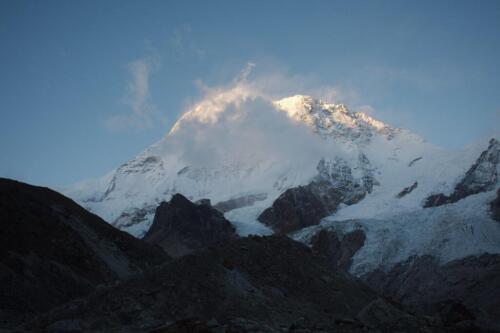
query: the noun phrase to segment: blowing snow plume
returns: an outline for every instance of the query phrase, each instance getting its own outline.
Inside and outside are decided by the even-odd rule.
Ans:
[[[175,154],[179,160],[188,165],[211,167],[218,165],[239,163],[250,166],[261,163],[276,164],[291,161],[298,165],[310,165],[310,161],[320,156],[333,147],[326,147],[321,144],[321,139],[310,130],[305,123],[296,121],[284,112],[278,112],[274,101],[263,92],[244,80],[237,80],[232,86],[225,88],[217,88],[209,90],[204,97],[179,119],[164,140],[170,152]]]

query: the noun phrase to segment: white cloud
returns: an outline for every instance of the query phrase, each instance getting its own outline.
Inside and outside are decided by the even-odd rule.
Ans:
[[[127,114],[114,115],[107,119],[106,124],[108,128],[113,130],[134,129],[148,129],[153,127],[157,121],[161,118],[156,106],[152,103],[151,99],[149,82],[151,73],[157,68],[156,62],[150,58],[142,58],[134,61],[128,64],[128,68],[131,78],[127,86],[126,93],[123,99],[123,103],[131,109]]]
[[[170,151],[175,152],[176,160],[181,161],[186,165],[207,166],[236,161],[245,165],[254,165],[259,162],[282,165],[292,161],[294,165],[306,168],[315,168],[313,161],[333,153],[339,149],[336,145],[323,142],[305,123],[293,121],[286,113],[277,111],[272,103],[278,98],[289,96],[288,88],[280,96],[276,93],[291,82],[289,78],[276,74],[259,76],[251,80],[247,78],[253,65],[249,62],[229,85],[209,88],[201,83],[204,94],[198,102],[192,104],[174,126],[166,138]]]

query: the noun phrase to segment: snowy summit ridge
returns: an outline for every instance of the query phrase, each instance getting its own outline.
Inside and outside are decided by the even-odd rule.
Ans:
[[[325,137],[332,136],[336,138],[345,140],[362,139],[366,140],[375,133],[390,136],[394,135],[397,130],[361,112],[351,112],[345,104],[337,104],[327,103],[320,100],[316,100],[309,96],[301,95],[296,95],[290,97],[284,98],[273,103],[278,110],[285,112],[288,116],[296,121],[300,121],[306,124],[315,132]]]

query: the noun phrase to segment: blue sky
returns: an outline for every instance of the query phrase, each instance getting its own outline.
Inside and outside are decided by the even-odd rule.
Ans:
[[[289,93],[302,93],[301,88],[315,90],[331,87],[339,92],[338,98],[352,107],[370,106],[371,115],[392,125],[406,128],[443,147],[456,148],[487,137],[500,128],[500,1],[173,1],[2,1],[0,6],[0,175],[42,185],[59,186],[87,178],[100,176],[126,161],[163,136],[190,102],[200,95],[198,82],[211,86],[228,83],[249,61],[256,64],[252,76],[276,72],[304,84],[289,89]]]

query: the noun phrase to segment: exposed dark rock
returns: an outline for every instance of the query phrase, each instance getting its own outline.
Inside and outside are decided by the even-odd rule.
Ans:
[[[90,213],[71,200],[47,188],[33,186],[0,177],[0,327],[8,327],[74,298],[86,295],[98,285],[133,276],[169,258],[163,251],[114,228],[97,216]]]
[[[306,186],[301,186],[288,189],[276,199],[271,207],[263,211],[258,218],[259,221],[269,226],[277,233],[286,233],[300,229],[309,226],[318,224],[322,218],[326,217],[331,212],[335,211],[337,207],[341,202],[341,194],[334,189],[328,182],[313,182]]]
[[[169,202],[162,202],[157,208],[153,223],[143,239],[147,242],[161,246],[168,254],[174,257],[178,257],[189,253],[195,250],[221,243],[237,237],[235,230],[229,221],[225,219],[222,213],[208,204],[196,204],[179,194],[175,194]]]
[[[398,264],[388,271],[377,270],[362,277],[367,284],[383,295],[412,308],[416,312],[422,314],[440,313],[443,321],[449,323],[453,321],[470,321],[476,316],[480,325],[500,330],[500,255],[484,254],[478,257],[473,256],[440,265],[437,259],[430,256],[413,257],[404,262]]]
[[[412,192],[413,190],[417,188],[418,184],[418,182],[414,182],[411,186],[405,188],[395,196],[398,198],[401,198]]]
[[[422,159],[422,157],[419,157],[414,159],[408,163],[408,167],[412,167],[416,162]]]
[[[497,195],[495,199],[490,203],[490,207],[491,213],[492,218],[499,222],[500,222],[500,187],[497,191]]]
[[[243,196],[219,202],[213,207],[224,213],[228,212],[232,210],[244,207],[253,205],[255,202],[265,200],[268,194],[262,193],[260,194],[255,194]]]
[[[426,198],[424,205],[424,208],[435,207],[451,203],[453,203],[451,196],[448,196],[441,193],[437,193],[439,194],[433,194]],[[457,197],[457,201],[459,200]]]
[[[427,320],[414,316],[395,306],[387,303],[357,279],[342,271],[333,269],[324,257],[315,255],[307,246],[282,236],[240,238],[222,245],[193,253],[156,268],[143,276],[95,292],[91,296],[68,304],[36,318],[22,328],[27,329],[41,330],[63,320],[73,320],[75,324],[87,331],[110,331],[117,328],[122,331],[185,332],[209,332],[220,328],[222,332],[357,332],[375,327],[386,327],[386,331],[418,332],[421,328],[430,331],[440,332],[439,328]],[[381,322],[379,309],[383,309],[384,314]]]
[[[156,207],[154,206],[147,206],[142,208],[135,208],[127,209],[122,212],[119,217],[114,220],[112,224],[118,228],[124,228],[129,227],[133,225],[141,223],[146,221],[149,215],[154,214]]]
[[[200,199],[195,202],[195,204],[202,205],[212,206],[211,204],[211,200],[207,198],[202,198],[204,199]]]
[[[284,234],[310,226],[318,224],[325,217],[335,212],[340,204],[351,205],[358,202],[364,198],[366,194],[371,192],[374,185],[378,184],[373,176],[372,171],[369,167],[369,162],[365,155],[361,154],[359,163],[363,171],[362,179],[355,179],[350,168],[345,161],[338,159],[334,161],[326,161],[322,159],[317,166],[318,174],[312,182],[307,185],[288,189],[275,200],[272,206],[263,211],[258,218],[259,221],[271,227],[275,232]]]
[[[487,150],[483,151],[480,156],[473,165],[466,173],[462,180],[455,186],[454,190],[449,196],[442,193],[434,194],[428,197],[424,203],[424,208],[433,207],[456,202],[468,196],[482,192],[488,191],[494,189],[498,179],[498,173],[497,171],[500,159],[500,142],[495,139],[491,139]]]
[[[358,250],[362,248],[366,239],[365,233],[361,230],[355,230],[344,235],[341,241],[341,252],[342,256],[340,258],[339,263],[339,267],[346,269],[348,269],[352,262],[352,257],[356,254]]]
[[[453,325],[458,323],[469,322],[473,322],[476,318],[472,312],[468,309],[463,304],[456,301],[445,301],[437,304],[435,306],[444,324],[448,326]]]
[[[331,231],[324,229],[322,229],[314,235],[311,239],[310,243],[312,250],[316,253],[323,255],[328,258],[331,262],[333,267],[337,267],[340,256],[341,243],[337,234],[335,231]]]
[[[311,246],[314,251],[327,257],[331,263],[333,267],[337,267],[346,270],[349,268],[352,262],[352,258],[363,245],[366,238],[364,232],[361,230],[357,230],[347,233],[340,238],[335,231],[323,229],[316,233],[311,240]]]
[[[386,300],[381,298],[377,298],[364,307],[357,316],[359,321],[364,325],[371,328],[371,331],[382,332],[401,332],[399,331],[411,332],[440,331],[436,328],[431,331],[429,326],[436,325],[440,325],[437,323],[427,322],[417,317],[404,312],[396,304],[392,304]]]

